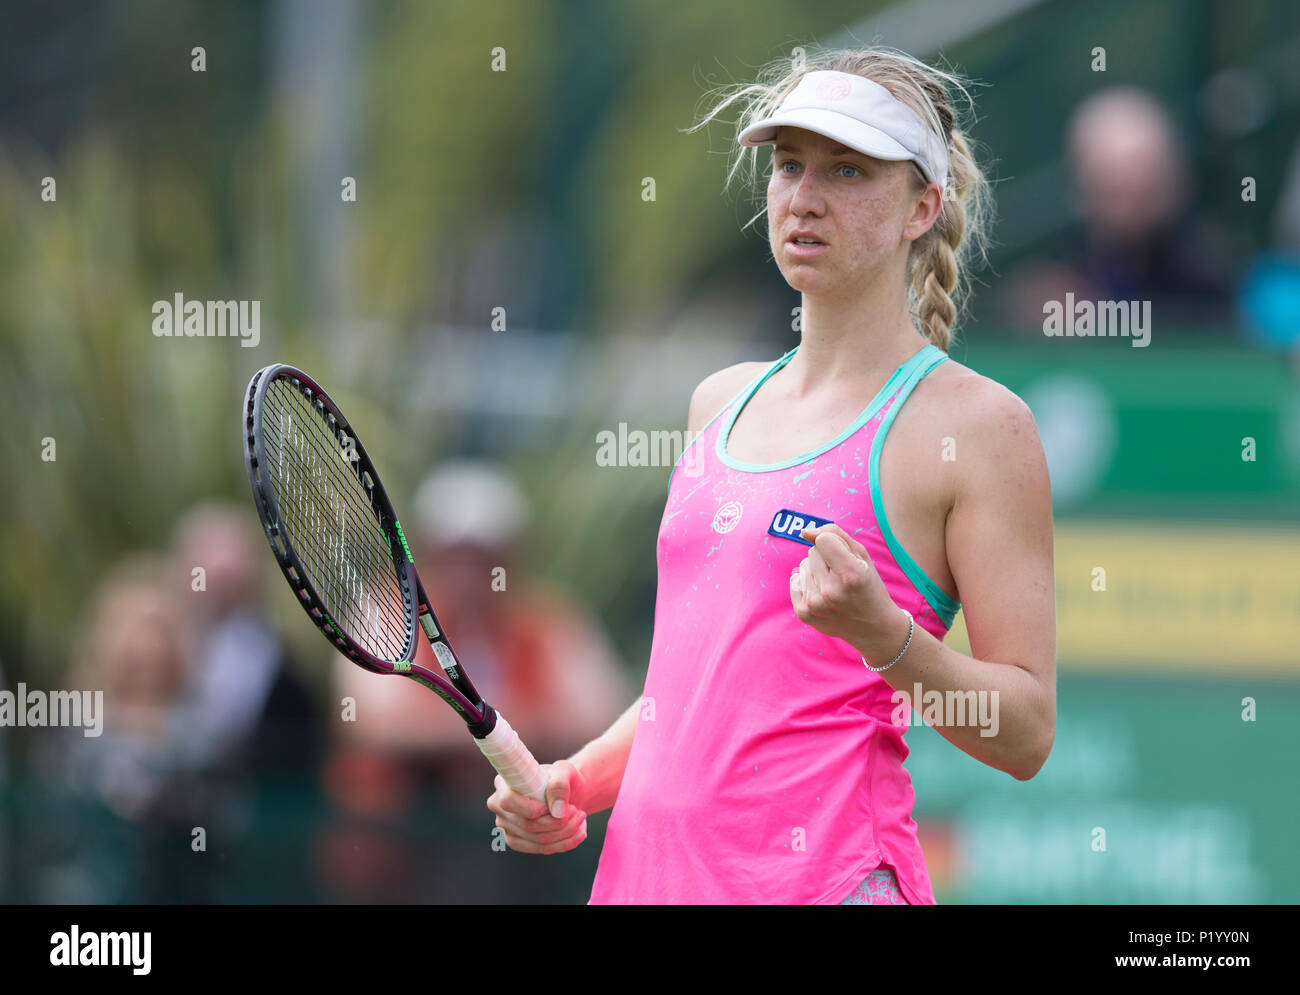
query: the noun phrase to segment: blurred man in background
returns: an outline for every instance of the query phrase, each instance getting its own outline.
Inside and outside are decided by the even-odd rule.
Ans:
[[[182,519],[176,530],[175,553],[182,580],[189,589],[186,600],[193,641],[190,657],[193,681],[187,736],[212,766],[247,770],[264,779],[281,775],[300,776],[314,768],[319,748],[315,707],[308,689],[290,664],[283,643],[264,616],[258,579],[267,554],[247,509],[217,502],[198,506]]]
[[[1165,108],[1147,92],[1131,87],[1114,87],[1090,96],[1077,107],[1067,126],[1066,153],[1072,185],[1071,205],[1078,220],[1068,234],[1069,249],[1058,259],[1030,264],[1008,278],[1002,307],[1009,317],[1027,326],[1042,326],[1044,301],[1065,301],[1068,292],[1078,301],[1151,301],[1153,320],[1159,329],[1170,330],[1197,325],[1214,326],[1218,335],[1233,322],[1235,293],[1243,257],[1224,230],[1192,212],[1188,159]]]
[[[529,514],[523,496],[505,471],[490,463],[462,461],[446,464],[421,485],[414,503],[414,553],[428,597],[480,693],[504,714],[539,759],[563,756],[603,731],[625,706],[628,692],[617,655],[599,623],[566,592],[529,575],[516,557]],[[396,825],[412,818],[422,805],[436,805],[440,817],[458,818],[486,826],[459,861],[444,841],[436,854],[357,824],[338,830],[321,855],[337,888],[354,901],[435,901],[456,894],[455,875],[473,873],[473,892],[490,901],[476,858],[490,854],[490,824],[481,816],[482,794],[493,776],[458,715],[437,697],[407,681],[367,673],[339,656],[334,667],[335,702],[348,697],[356,701],[355,721],[336,722],[336,743],[327,767],[326,790],[336,806],[354,817]]]
[[[323,748],[317,708],[308,687],[295,670],[283,641],[266,619],[259,576],[267,563],[265,543],[245,506],[213,502],[197,506],[182,519],[176,529],[174,551],[178,578],[185,584],[189,685],[182,719],[191,765],[206,772],[228,828],[215,842],[233,853],[230,901],[253,895],[259,901],[304,901],[312,894],[309,857],[294,826],[308,823],[316,809],[316,787]]]

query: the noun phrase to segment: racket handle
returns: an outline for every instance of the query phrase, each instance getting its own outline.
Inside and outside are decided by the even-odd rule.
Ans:
[[[544,802],[546,780],[537,761],[504,717],[497,712],[495,728],[484,738],[475,740],[480,750],[501,775],[509,787],[517,793]]]

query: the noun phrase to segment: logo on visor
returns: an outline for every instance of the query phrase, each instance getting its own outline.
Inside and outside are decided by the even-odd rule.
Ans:
[[[799,533],[806,528],[813,528],[832,523],[831,519],[820,517],[803,512],[782,509],[776,513],[768,530],[768,534],[778,538],[788,539],[809,546],[814,545],[802,538]]]
[[[850,81],[841,76],[825,79],[817,85],[816,92],[818,97],[829,102],[839,101],[848,97],[851,92],[851,85]]]

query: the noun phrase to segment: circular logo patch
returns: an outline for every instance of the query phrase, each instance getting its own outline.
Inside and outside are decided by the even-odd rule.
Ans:
[[[848,97],[851,92],[851,85],[850,81],[841,77],[836,77],[825,80],[818,84],[816,91],[818,97],[829,102],[839,101]]]
[[[742,505],[737,501],[729,501],[721,506],[716,513],[712,522],[712,528],[722,534],[730,533],[738,524],[743,512]]]

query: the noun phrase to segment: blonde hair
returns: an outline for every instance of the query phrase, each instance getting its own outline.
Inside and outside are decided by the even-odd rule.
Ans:
[[[932,227],[911,245],[907,267],[909,309],[923,336],[945,352],[952,342],[952,331],[969,298],[969,270],[975,256],[986,263],[992,210],[991,185],[974,158],[967,119],[973,123],[973,102],[965,78],[930,66],[901,51],[879,45],[861,49],[819,50],[796,59],[780,58],[761,68],[754,83],[718,86],[705,96],[714,105],[689,131],[696,131],[719,117],[725,109],[739,103],[743,108],[735,133],[772,114],[809,71],[828,70],[855,74],[876,82],[917,113],[928,128],[946,144],[949,161],[949,183],[939,215]],[[727,174],[727,186],[740,174],[763,205],[744,227],[748,227],[767,212],[759,181],[756,149],[735,144]],[[928,181],[914,161],[912,175],[916,193],[922,191]]]

